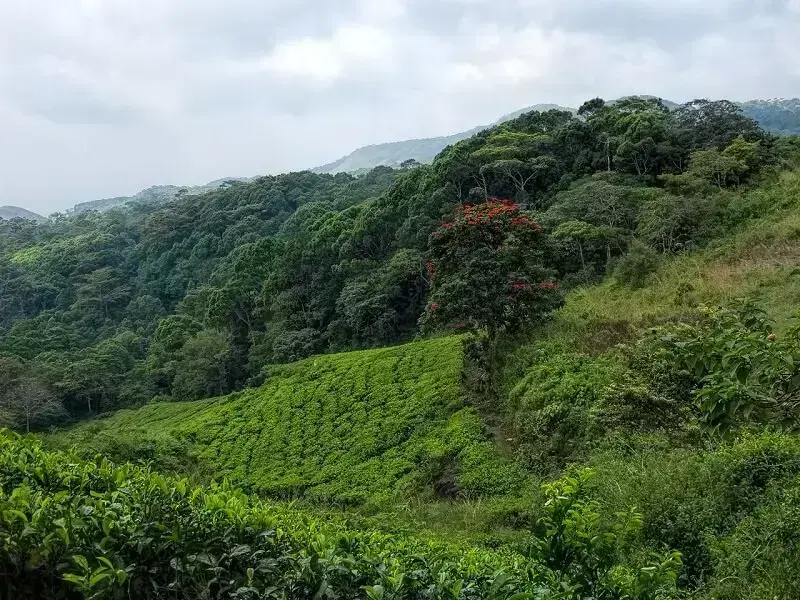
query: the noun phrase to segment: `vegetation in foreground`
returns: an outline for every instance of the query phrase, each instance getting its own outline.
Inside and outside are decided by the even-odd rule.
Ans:
[[[641,517],[633,510],[619,514],[611,524],[599,521],[598,504],[586,498],[585,485],[590,473],[586,471],[547,486],[545,512],[525,547],[500,551],[457,548],[431,542],[349,530],[341,524],[317,522],[302,513],[255,502],[226,486],[207,490],[130,465],[116,467],[102,458],[88,464],[69,454],[44,452],[38,442],[0,432],[0,504],[1,510],[0,557],[4,571],[1,583],[8,598],[238,598],[242,599],[383,598],[568,599],[590,593],[593,598],[665,599],[672,595],[679,554],[652,556],[637,569],[618,564],[619,544],[641,527]]]

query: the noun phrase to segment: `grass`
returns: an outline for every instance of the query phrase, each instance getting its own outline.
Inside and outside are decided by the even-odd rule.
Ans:
[[[631,289],[610,278],[602,283],[574,290],[568,296],[565,305],[558,313],[548,332],[549,337],[566,339],[584,349],[591,351],[594,343],[601,350],[631,336],[636,330],[668,320],[691,316],[699,304],[726,304],[736,298],[747,296],[758,300],[777,322],[778,328],[786,327],[800,304],[800,172],[792,171],[783,174],[775,184],[744,195],[749,203],[762,207],[766,216],[748,218],[726,236],[718,239],[701,251],[665,258],[660,267],[640,289]]]

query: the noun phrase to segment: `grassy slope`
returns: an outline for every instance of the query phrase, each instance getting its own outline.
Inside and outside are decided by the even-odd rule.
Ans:
[[[535,517],[535,479],[529,478],[523,491],[510,484],[516,471],[497,457],[474,410],[462,408],[457,390],[462,362],[460,342],[447,338],[395,348],[322,357],[284,368],[261,388],[225,399],[145,407],[76,429],[66,439],[81,444],[128,434],[154,439],[161,435],[187,443],[202,463],[255,489],[280,494],[306,489],[309,497],[340,500],[391,499],[372,526],[382,529],[404,523],[440,535],[493,530],[500,519],[519,514],[521,525]],[[800,440],[796,435],[755,432],[732,443],[707,440],[695,445],[653,433],[638,438],[624,437],[598,448],[590,444],[578,460],[598,470],[596,495],[615,510],[637,505],[645,516],[645,536],[632,547],[634,554],[670,545],[684,552],[683,584],[699,590],[698,597],[755,598],[793,597],[799,548],[788,540],[800,530]],[[574,372],[573,383],[583,399],[587,392],[612,390],[627,372],[615,358],[614,345],[635,340],[646,327],[666,321],[694,316],[700,304],[723,304],[742,296],[756,297],[776,320],[780,331],[800,306],[800,172],[786,173],[776,184],[744,195],[752,217],[703,251],[666,259],[643,288],[632,290],[611,280],[571,292],[552,323],[535,333],[538,340],[507,355],[503,379],[508,392],[516,386],[532,396],[545,397],[548,383],[537,379],[536,360],[584,356],[587,367]],[[497,491],[495,499],[475,499],[454,503],[432,502],[432,495],[392,496],[399,490],[418,491],[452,479],[466,492]],[[390,414],[411,429],[395,438],[374,423]],[[379,410],[373,402],[385,398],[388,409]],[[751,553],[755,547],[767,549],[768,557]]]
[[[667,545],[683,552],[685,564],[680,580],[701,598],[754,599],[799,597],[797,566],[800,562],[800,548],[794,541],[800,529],[800,436],[792,433],[772,433],[758,425],[730,440],[678,437],[657,428],[644,433],[628,432],[583,440],[586,449],[573,455],[578,462],[596,468],[597,498],[618,510],[634,504],[644,513],[645,532],[639,552]],[[619,390],[639,386],[615,346],[634,342],[652,325],[696,317],[700,305],[725,305],[742,296],[754,299],[775,319],[779,336],[800,310],[800,172],[785,172],[774,185],[746,193],[736,201],[751,208],[750,218],[702,251],[665,259],[643,288],[632,289],[612,280],[572,291],[553,321],[536,334],[536,340],[507,354],[502,380],[510,399],[506,406],[509,431],[532,407],[554,412],[559,403],[586,407],[581,415],[588,423]],[[568,436],[540,446],[572,450],[579,441]],[[650,407],[639,408],[648,418]]]
[[[136,410],[123,410],[110,417],[74,428],[60,441],[124,456],[151,442],[173,454],[190,453],[203,469],[253,491],[279,497],[306,497],[310,499],[350,503],[386,500],[394,493],[436,491],[442,494],[505,490],[515,480],[513,470],[501,464],[474,410],[463,406],[460,393],[463,358],[461,337],[449,337],[391,348],[318,357],[276,369],[262,387],[220,398],[192,402],[151,404]]]
[[[690,313],[699,304],[724,304],[738,297],[748,296],[759,300],[777,321],[779,326],[785,326],[800,307],[800,171],[785,172],[774,185],[747,193],[742,201],[752,207],[753,217],[731,233],[702,251],[676,257],[665,262],[644,288],[632,290],[618,284],[612,280],[573,292],[555,320],[554,327],[557,335],[584,342],[591,341],[593,329],[606,329],[606,334],[615,323],[620,328],[639,328]]]

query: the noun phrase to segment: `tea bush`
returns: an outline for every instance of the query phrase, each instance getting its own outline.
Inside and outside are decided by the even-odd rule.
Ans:
[[[650,600],[669,598],[674,591],[675,574],[680,562],[677,554],[658,556],[639,568],[616,563],[615,532],[629,530],[640,519],[633,513],[620,525],[603,526],[597,522],[597,504],[585,497],[585,473],[545,489],[550,514],[530,548],[548,550],[547,556],[574,555],[568,564],[542,560],[536,552],[478,550],[371,531],[354,531],[337,522],[323,522],[299,511],[260,503],[225,485],[208,489],[189,486],[185,480],[161,476],[144,467],[115,466],[103,458],[87,463],[72,454],[44,452],[39,442],[0,432],[0,596],[16,599],[224,599],[389,599],[576,600],[580,598]]]
[[[463,337],[453,336],[386,349],[328,355],[273,369],[262,387],[215,399],[181,403],[158,403],[119,412],[108,418],[78,427],[59,440],[63,445],[77,444],[122,460],[130,460],[129,447],[116,440],[137,439],[137,451],[147,451],[149,443],[158,444],[163,453],[158,456],[159,466],[171,467],[166,457],[171,447],[181,453],[171,463],[197,463],[197,468],[230,479],[247,490],[281,498],[303,498],[343,504],[380,503],[397,493],[437,490],[443,497],[487,493],[505,493],[519,486],[525,478],[509,461],[504,461],[492,445],[476,411],[464,405],[461,392]],[[190,452],[190,460],[181,455]]]

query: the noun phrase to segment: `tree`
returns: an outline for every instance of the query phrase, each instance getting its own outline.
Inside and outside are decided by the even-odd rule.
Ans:
[[[415,159],[409,158],[400,163],[400,168],[404,170],[413,169],[422,165]]]
[[[0,412],[5,413],[12,424],[29,432],[36,427],[51,424],[65,417],[66,411],[54,392],[38,379],[28,376],[19,380],[10,392],[6,393],[0,406]]]
[[[729,178],[745,169],[745,165],[734,156],[727,154],[715,148],[705,150],[699,150],[691,154],[690,159],[690,164],[688,173],[693,176],[709,181],[721,189],[727,186]]]
[[[542,251],[544,239],[541,229],[530,216],[520,212],[519,205],[506,200],[493,199],[478,205],[460,207],[454,220],[446,223],[431,235],[428,268],[431,290],[427,307],[420,323],[424,330],[452,327],[485,330],[491,338],[508,329],[542,320],[559,302],[558,286],[550,280],[551,272],[542,266]]]
[[[721,150],[730,144],[734,139],[741,136],[747,141],[754,141],[765,140],[767,136],[754,120],[744,115],[741,108],[732,102],[726,100],[714,101],[703,99],[696,99],[682,106],[675,111],[676,129],[682,132],[688,143],[688,150],[716,148]]]
[[[192,400],[210,396],[220,395],[226,391],[227,374],[226,370],[227,356],[230,351],[230,346],[227,335],[219,331],[209,330],[203,330],[187,340],[178,353],[175,378],[173,382],[173,394],[177,399]]]
[[[580,262],[581,271],[587,271],[587,254],[591,257],[597,254],[597,248],[607,246],[608,239],[616,235],[616,230],[605,227],[599,227],[581,220],[569,220],[558,225],[553,232],[552,235],[555,240],[560,240],[577,249]]]

